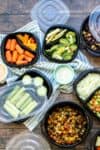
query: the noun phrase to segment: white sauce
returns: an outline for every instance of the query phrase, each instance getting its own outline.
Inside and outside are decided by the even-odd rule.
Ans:
[[[55,79],[58,83],[63,84],[67,84],[73,81],[74,76],[74,72],[72,68],[71,67],[64,66],[57,68],[57,69],[55,73]]]

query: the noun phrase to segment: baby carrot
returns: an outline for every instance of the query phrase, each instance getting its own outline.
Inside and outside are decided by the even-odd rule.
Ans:
[[[12,62],[16,62],[17,58],[18,58],[18,54],[17,51],[13,51],[12,56]]]
[[[8,39],[6,43],[5,49],[6,48],[8,50],[10,50],[11,44],[11,39]]]
[[[16,45],[16,49],[19,54],[23,54],[24,50],[17,44]]]
[[[10,51],[6,51],[6,59],[8,62],[12,62],[12,55]]]
[[[30,57],[33,58],[35,57],[35,55],[27,51],[24,52],[25,55]]]
[[[10,50],[13,51],[15,50],[16,46],[16,39],[12,39],[11,41],[11,45]]]
[[[22,61],[24,58],[25,57],[24,54],[18,56],[18,61]]]
[[[33,61],[32,60],[32,57],[30,57],[26,55],[24,55],[24,59],[28,61],[29,62]]]
[[[18,65],[23,65],[28,63],[28,61],[24,60],[20,60],[19,62],[19,60],[15,63]]]

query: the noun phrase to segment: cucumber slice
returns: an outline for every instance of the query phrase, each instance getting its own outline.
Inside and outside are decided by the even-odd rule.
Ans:
[[[34,78],[33,82],[36,87],[41,86],[42,86],[44,81],[43,78],[37,76],[37,77]]]
[[[21,114],[26,115],[28,115],[31,111],[32,113],[32,111],[35,107],[36,109],[37,103],[35,100],[33,101],[24,109],[23,110],[21,113]]]
[[[30,99],[29,97],[23,105],[21,105],[20,109],[21,111],[27,107],[32,101],[32,100],[31,96]]]
[[[26,85],[32,84],[32,77],[29,75],[24,75],[24,76],[22,80],[23,84]]]
[[[17,101],[20,100],[21,96],[24,94],[25,90],[25,88],[23,87],[21,88],[20,88],[18,92],[11,98],[10,102],[14,104],[16,104]]]
[[[20,109],[21,106],[26,102],[29,97],[30,99],[30,95],[27,93],[25,93],[16,104],[16,107]]]
[[[37,89],[37,94],[40,96],[46,96],[47,94],[47,88],[44,86],[42,86]]]
[[[10,101],[6,101],[5,105],[4,103],[4,108],[12,117],[17,118],[20,113],[20,112]]]
[[[21,86],[16,86],[12,92],[8,95],[7,100],[9,100],[19,91],[20,87]]]

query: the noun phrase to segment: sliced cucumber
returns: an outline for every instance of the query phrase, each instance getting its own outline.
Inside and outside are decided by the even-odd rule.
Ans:
[[[47,88],[44,86],[40,86],[42,87],[37,88],[37,94],[40,96],[46,96],[47,94]]]
[[[29,75],[24,75],[24,76],[22,80],[23,84],[26,85],[32,84],[32,77]]]
[[[41,86],[42,86],[44,81],[42,77],[38,77],[38,76],[34,78],[33,82],[36,87]]]

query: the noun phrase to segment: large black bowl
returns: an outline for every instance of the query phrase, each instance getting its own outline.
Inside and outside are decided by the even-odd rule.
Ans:
[[[84,29],[84,27],[87,23],[88,25],[89,20],[89,16],[87,17],[86,17],[81,26],[80,31],[80,42],[81,40],[80,44],[81,42],[84,48],[85,49],[93,56],[100,57],[100,52],[96,51],[95,51],[92,49],[90,47],[84,38],[83,34],[82,33]]]
[[[90,146],[90,150],[96,150],[96,144],[95,146],[96,142],[97,136],[100,136],[100,130],[98,131],[97,131],[91,140]]]
[[[29,32],[15,32],[17,33],[12,33],[7,35],[3,40],[1,46],[1,56],[4,62],[7,66],[12,67],[19,68],[19,69],[24,67],[28,67],[36,63],[39,58],[40,43],[38,38],[33,34]],[[34,54],[35,54],[35,59],[34,59],[29,63],[25,65],[18,65],[11,63],[8,62],[5,57],[5,47],[6,43],[9,38],[12,39],[16,39],[19,45],[24,49]],[[23,45],[21,41],[15,36],[18,34],[23,34],[21,35],[27,34],[31,37],[32,37],[36,40],[37,46],[36,52],[29,50],[31,49]]]
[[[73,86],[74,92],[76,96],[78,99],[89,112],[95,117],[99,120],[100,120],[100,119],[87,105],[87,104],[92,97],[99,88],[97,88],[97,89],[92,92],[94,93],[90,93],[92,94],[84,101],[79,97],[77,90],[77,84],[85,77],[90,73],[95,73],[100,74],[100,70],[98,69],[89,69],[91,70],[87,70],[79,74],[79,75],[74,82]]]
[[[64,102],[59,102],[53,105],[47,112],[44,118],[43,123],[42,131],[45,136],[48,140],[48,141],[57,146],[61,148],[67,148],[71,149],[74,148],[86,139],[87,135],[88,135],[90,130],[92,126],[92,122],[89,115],[86,110],[79,105],[73,102],[67,101],[62,101]],[[71,106],[73,108],[78,109],[78,111],[79,111],[85,116],[87,123],[86,127],[86,131],[84,135],[82,136],[82,140],[73,144],[69,145],[65,144],[67,145],[64,144],[64,145],[56,143],[53,139],[52,140],[48,134],[47,128],[48,124],[47,122],[49,115],[56,109],[54,108],[60,107],[60,108],[64,106]]]
[[[50,81],[44,74],[39,71],[35,70],[31,70],[33,71],[28,71],[26,72],[17,79],[18,80],[22,80],[23,76],[27,74],[28,75],[29,75],[34,78],[34,77],[39,76],[43,78],[44,80],[44,86],[46,86],[48,91],[47,92],[48,99],[50,97],[53,91],[53,89],[52,85]]]
[[[66,63],[70,62],[77,56],[79,45],[79,36],[78,32],[74,29],[65,25],[56,25],[51,27],[50,27],[47,31],[44,38],[42,50],[43,51],[43,55],[50,61],[58,63]],[[46,39],[45,41],[47,34],[52,30],[57,28],[66,29],[70,31],[74,31],[76,34],[76,43],[78,47],[74,54],[70,60],[65,60],[67,61],[63,60],[54,59],[47,55],[45,52],[47,46],[46,43]],[[51,45],[55,45],[55,42],[52,42]]]

